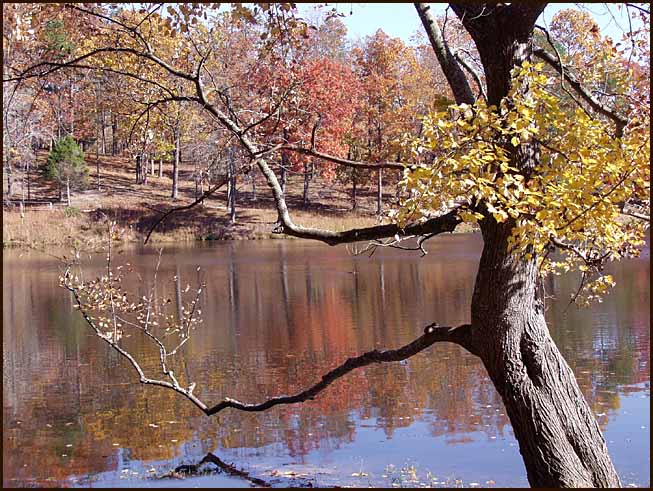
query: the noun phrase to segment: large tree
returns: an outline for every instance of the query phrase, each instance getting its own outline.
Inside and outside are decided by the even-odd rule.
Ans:
[[[212,82],[219,74],[208,71],[207,66],[221,66],[202,34],[204,28],[196,19],[206,11],[200,4],[170,6],[156,38],[148,30],[161,5],[143,9],[135,18],[87,6],[67,5],[82,17],[101,18],[114,35],[111,45],[102,45],[100,36],[92,48],[61,61],[44,61],[20,70],[14,79],[41,77],[63,69],[109,70],[151,87],[153,100],[196,103],[230,134],[250,161],[266,177],[278,212],[278,231],[294,237],[319,240],[331,245],[367,240],[391,246],[408,237],[418,237],[419,243],[440,233],[452,231],[462,221],[478,221],[484,242],[472,300],[471,323],[455,327],[428,325],[423,336],[400,349],[370,352],[349,360],[322,377],[319,383],[294,396],[281,396],[255,405],[228,399],[210,407],[193,392],[195,385],[183,386],[165,363],[167,350],[141,317],[132,324],[157,342],[162,354],[163,379],[148,378],[136,360],[120,345],[121,330],[110,316],[99,319],[90,314],[105,300],[111,299],[112,309],[134,314],[115,276],[82,285],[68,272],[62,280],[76,299],[89,325],[138,370],[141,382],[166,387],[186,397],[208,416],[229,408],[253,412],[313,398],[334,381],[354,369],[371,363],[403,360],[438,342],[454,342],[480,358],[504,403],[520,447],[530,484],[540,487],[608,487],[621,485],[598,425],[570,369],[548,332],[545,320],[542,275],[578,266],[584,274],[579,294],[599,295],[612,281],[602,270],[603,262],[636,253],[648,221],[621,220],[632,197],[647,203],[649,143],[647,107],[638,107],[631,118],[617,111],[619,105],[602,102],[566,69],[560,57],[533,46],[535,24],[546,3],[532,2],[505,4],[450,4],[475,44],[484,73],[474,81],[485,86],[476,98],[460,56],[455,56],[426,4],[414,4],[456,103],[446,112],[432,114],[424,120],[423,132],[404,141],[415,160],[403,163],[354,161],[320,152],[313,132],[310,146],[262,139],[258,127],[278,118],[285,100],[282,96],[269,105],[271,111],[255,119],[241,117],[226,88]],[[399,209],[395,223],[338,232],[304,227],[293,222],[280,184],[268,161],[284,150],[356,169],[396,169],[404,171],[404,186],[412,193]],[[278,43],[292,43],[306,31],[306,25],[291,15],[292,4],[234,5],[234,21],[261,25],[261,42],[270,50]],[[186,49],[184,60],[165,59],[158,53],[164,31]],[[550,87],[558,83],[575,96],[576,109],[562,103]],[[553,81],[543,73],[534,53],[562,76]],[[553,261],[553,249],[562,254],[562,261]]]

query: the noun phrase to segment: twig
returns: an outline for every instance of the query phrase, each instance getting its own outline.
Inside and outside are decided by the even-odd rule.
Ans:
[[[197,199],[193,202],[187,205],[172,208],[166,212],[151,226],[145,239],[143,244],[147,244],[149,240],[151,235],[158,225],[159,225],[165,220],[172,214],[176,212],[189,209],[201,203],[205,199],[211,195],[221,187],[228,182],[228,178],[225,177],[223,180],[205,192]]]

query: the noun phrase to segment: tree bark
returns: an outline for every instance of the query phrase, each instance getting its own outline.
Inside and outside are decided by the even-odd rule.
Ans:
[[[473,350],[481,358],[496,389],[501,396],[512,425],[525,465],[529,482],[533,487],[611,487],[620,486],[619,478],[609,457],[605,441],[591,409],[585,400],[572,371],[562,356],[549,334],[544,317],[543,299],[538,284],[536,260],[526,261],[507,252],[507,242],[512,224],[494,224],[482,226],[484,245],[472,302],[472,339],[476,341]]]
[[[102,154],[106,156],[106,133],[105,122],[106,120],[105,115],[105,111],[106,110],[102,109],[101,114],[101,134]]]
[[[114,113],[112,113],[112,122],[111,126],[112,130],[112,156],[116,156],[118,148],[117,133],[118,126],[117,115]]]
[[[543,302],[535,256],[529,260],[508,251],[508,240],[515,225],[513,219],[498,224],[491,215],[480,222],[484,243],[472,301],[472,352],[479,356],[504,403],[522,454],[530,484],[535,487],[620,487],[620,481],[608,454],[606,444],[591,409],[585,400],[572,372],[550,336],[545,322]],[[476,43],[486,75],[488,103],[496,105],[507,95],[511,84],[510,69],[532,59],[532,28],[545,4],[518,4],[500,5],[482,15],[481,6],[452,4],[452,8]],[[539,147],[534,143],[525,143],[511,151],[512,166],[520,170],[526,178],[534,172],[539,159]]]
[[[140,184],[141,172],[141,155],[136,155],[135,162],[135,172],[136,184]]]
[[[6,165],[5,169],[7,173],[7,195],[10,199],[13,193],[13,173],[11,157],[11,152],[12,148],[8,146],[5,159]]]
[[[67,203],[68,207],[72,206],[71,205],[70,188],[70,179],[68,178],[66,178],[66,185]]]
[[[181,127],[181,122],[178,120],[175,127],[174,140],[175,148],[174,152],[173,167],[172,190],[171,197],[176,200],[178,196],[178,176],[180,161],[180,149]]]
[[[234,162],[235,155],[233,151],[230,151],[228,154],[227,171],[228,169],[228,181],[227,198],[230,221],[232,223],[236,223],[236,195],[237,191],[236,189],[235,160]]]
[[[357,207],[357,174],[355,169],[352,174],[352,211],[356,211]]]
[[[282,159],[280,174],[280,180],[281,190],[285,195],[286,177],[286,173],[287,157],[283,154]]]
[[[380,167],[378,170],[377,192],[377,215],[381,215],[382,213],[382,170]]]
[[[304,176],[303,199],[303,207],[307,207],[309,203],[308,192],[309,194],[309,186],[312,175],[312,169],[309,170],[309,164],[304,162]]]

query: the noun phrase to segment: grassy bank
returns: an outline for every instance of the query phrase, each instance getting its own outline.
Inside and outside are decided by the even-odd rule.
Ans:
[[[166,168],[163,177],[149,176],[147,184],[136,185],[129,162],[126,158],[100,156],[100,188],[97,188],[96,162],[91,158],[86,159],[91,173],[88,190],[73,193],[71,207],[58,203],[58,188],[33,174],[30,189],[32,199],[55,202],[53,210],[25,208],[23,214],[15,207],[4,207],[3,212],[3,247],[28,247],[65,246],[77,240],[100,239],[106,235],[109,222],[115,221],[119,239],[125,242],[142,242],[150,229],[164,211],[191,203],[195,198],[195,184],[192,179],[194,165],[182,165],[180,172],[179,198],[173,201],[170,197],[171,181],[171,169]],[[236,222],[231,224],[226,206],[226,189],[219,190],[202,204],[173,214],[157,227],[150,238],[151,243],[210,240],[286,238],[288,236],[272,233],[278,215],[262,176],[258,176],[254,184],[251,179],[238,183]],[[303,180],[302,176],[291,176],[287,181],[286,195],[293,220],[300,225],[335,230],[372,226],[380,223],[376,216],[376,189],[372,187],[359,189],[356,212],[351,211],[351,200],[348,189],[341,184],[324,182],[318,177],[311,183],[308,206],[304,206],[302,200]],[[14,195],[19,196],[23,193],[18,178]],[[385,197],[386,208],[395,198],[388,193]],[[465,232],[472,230],[468,225],[456,230]],[[42,166],[46,157],[44,153],[38,156]]]
[[[67,246],[80,239],[100,239],[106,237],[111,214],[101,217],[95,212],[84,212],[77,208],[71,208],[72,212],[65,209],[56,209],[52,211],[27,211],[23,214],[16,211],[3,211],[3,247],[24,247]],[[277,213],[271,210],[262,210],[258,213],[248,210],[240,222],[223,224],[217,217],[213,224],[186,224],[177,218],[169,218],[170,222],[162,226],[163,231],[154,231],[150,239],[151,244],[203,240],[249,240],[279,238],[292,238],[285,235],[272,232]],[[372,226],[378,224],[377,218],[361,216],[336,217],[301,211],[293,213],[296,222],[305,226],[320,227],[332,230],[344,230],[350,228]],[[143,221],[138,219],[130,220],[115,220],[118,236],[122,242],[143,242],[149,228],[144,228]],[[473,231],[470,227],[460,226],[455,232],[466,232]]]

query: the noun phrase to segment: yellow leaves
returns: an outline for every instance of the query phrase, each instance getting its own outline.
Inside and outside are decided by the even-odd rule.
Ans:
[[[484,205],[488,212],[487,218],[502,223],[512,218],[515,223],[510,240],[511,250],[536,255],[542,276],[579,269],[592,277],[599,273],[595,266],[587,267],[572,250],[559,250],[562,260],[543,259],[544,252],[554,239],[570,244],[587,257],[605,257],[611,259],[637,254],[648,226],[647,222],[618,219],[623,203],[633,198],[645,204],[645,213],[649,214],[650,160],[649,120],[646,114],[627,128],[622,138],[614,138],[610,123],[590,116],[580,108],[569,112],[545,86],[552,83],[541,71],[541,66],[527,64],[517,71],[509,105],[504,99],[498,109],[480,101],[473,105],[450,106],[448,112],[433,113],[423,119],[422,137],[407,138],[408,146],[419,149],[419,155],[434,155],[434,161],[406,172],[402,184],[411,197],[404,199],[396,218],[402,226],[445,211],[452,201],[463,197]],[[531,140],[534,134],[546,144],[540,147],[540,161],[527,180],[511,159],[510,150]],[[597,299],[611,285],[611,279],[599,275],[601,281],[589,280],[586,290]],[[473,209],[463,209],[458,214],[464,222],[477,222],[485,217]],[[516,89],[527,85],[530,89],[525,94]]]
[[[462,210],[458,212],[458,216],[465,222],[470,223],[477,223],[478,221],[483,219],[484,217],[483,215],[477,212],[472,212],[464,210]]]

